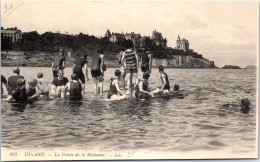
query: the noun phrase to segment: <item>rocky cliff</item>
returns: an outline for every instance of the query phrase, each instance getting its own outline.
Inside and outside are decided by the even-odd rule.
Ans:
[[[2,51],[1,56],[1,62],[2,66],[13,66],[44,67],[51,67],[51,61],[53,57],[56,53],[48,52],[35,52],[13,51],[9,51],[8,53],[4,51]],[[154,67],[158,67],[160,65],[164,65],[165,67],[178,68],[216,68],[213,61],[209,61],[203,58],[195,58],[191,56],[185,56],[177,55],[170,59],[160,59],[154,58],[153,61],[153,65]],[[119,68],[120,66],[117,61],[118,60],[107,58],[105,58],[105,63],[108,67],[112,67]],[[74,60],[76,60],[72,57],[66,57],[66,66],[73,66]],[[91,57],[89,57],[89,66],[91,66]]]

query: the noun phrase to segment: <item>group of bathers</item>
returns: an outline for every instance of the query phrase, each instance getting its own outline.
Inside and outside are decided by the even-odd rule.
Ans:
[[[121,69],[115,70],[115,77],[111,79],[110,88],[108,92],[107,98],[116,100],[126,98],[134,93],[135,98],[150,98],[154,93],[169,92],[170,86],[168,76],[164,71],[164,67],[162,65],[159,67],[160,77],[162,84],[161,88],[156,89],[152,91],[149,90],[149,78],[151,73],[152,63],[152,52],[148,50],[141,55],[141,70],[143,73],[143,79],[138,79],[138,63],[140,60],[138,55],[134,50],[129,48],[129,49],[120,52],[118,59]],[[79,101],[83,99],[82,94],[85,93],[85,82],[88,81],[88,56],[76,58],[73,67],[73,72],[71,76],[71,81],[67,78],[63,76],[66,61],[63,50],[60,50],[59,55],[53,59],[52,66],[53,78],[51,91],[52,91],[56,98],[68,98],[72,101]],[[49,99],[49,90],[48,83],[44,81],[42,72],[37,74],[38,79],[33,79],[28,82],[29,88],[26,89],[26,83],[23,76],[20,76],[20,69],[16,67],[13,71],[15,75],[8,78],[8,82],[2,75],[2,84],[5,84],[8,90],[8,99],[9,101],[13,100],[20,103],[27,103],[35,100],[41,96],[45,96]],[[101,51],[97,51],[97,54],[92,57],[91,74],[95,84],[94,89],[96,94],[103,95],[103,90],[104,72],[106,71],[106,67],[104,63],[104,56]],[[83,68],[85,67],[86,76],[84,75]],[[1,86],[2,92],[3,94],[3,90]]]

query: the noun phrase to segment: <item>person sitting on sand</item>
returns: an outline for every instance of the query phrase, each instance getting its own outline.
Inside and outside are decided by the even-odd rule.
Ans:
[[[26,106],[28,99],[25,86],[26,86],[26,81],[23,79],[18,79],[16,83],[17,87],[16,85],[16,88],[11,91],[10,90],[10,95],[7,99],[8,102],[10,102],[14,100],[15,103],[19,103],[24,105],[25,106]]]
[[[154,90],[153,92],[154,94],[157,93],[170,93],[170,86],[168,78],[168,76],[164,71],[164,67],[165,66],[161,65],[159,67],[160,78],[162,83],[162,86],[161,87]]]
[[[79,78],[77,74],[75,73],[74,72],[71,76],[72,81],[71,81],[66,84],[65,91],[68,91],[69,93],[69,100],[72,101],[78,101],[82,100],[82,96],[83,90],[81,82],[80,83]]]
[[[119,84],[119,83],[121,75],[121,71],[117,69],[115,72],[115,78],[111,78],[110,89],[107,96],[108,99],[117,100],[123,99],[126,98],[126,97],[123,91],[121,89],[120,91]]]
[[[29,80],[28,83],[29,87],[27,88],[26,92],[28,99],[28,101],[32,102],[38,99],[39,96],[37,88],[37,80],[35,79],[31,79],[33,80]]]
[[[61,70],[58,70],[58,77],[54,78],[53,82],[52,83],[52,89],[53,95],[54,93],[56,97],[59,98],[64,98],[65,94],[65,87],[68,82],[69,82],[68,78],[67,78],[63,76],[64,74],[63,70],[59,69]]]
[[[150,75],[149,73],[144,73],[143,76],[143,80],[141,80],[139,81],[137,86],[136,88],[135,97],[141,99],[148,99],[153,96],[153,93],[148,91],[148,82]]]

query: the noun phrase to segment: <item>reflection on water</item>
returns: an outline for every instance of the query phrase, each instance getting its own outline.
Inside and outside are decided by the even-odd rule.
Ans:
[[[14,149],[19,148],[45,148],[96,149],[107,151],[128,150],[188,151],[201,150],[217,150],[231,148],[231,152],[250,152],[255,150],[256,132],[256,72],[252,70],[232,70],[210,69],[165,69],[171,81],[171,85],[178,84],[185,94],[185,99],[171,98],[156,98],[145,101],[140,101],[133,98],[119,101],[105,101],[103,96],[97,96],[93,94],[93,85],[92,81],[86,83],[87,91],[82,102],[72,102],[60,100],[41,100],[25,107],[19,105],[15,105],[2,101],[2,147],[10,148]],[[51,72],[50,68],[32,68],[21,67],[21,74],[25,74],[25,78],[35,77],[40,70],[45,76],[51,85]],[[159,73],[155,68],[150,79],[151,87],[158,87],[160,81],[157,77]],[[243,98],[248,98],[251,102],[251,110],[241,110],[240,101]],[[104,89],[108,90],[111,76],[112,77],[114,69],[108,69],[105,78]],[[2,74],[7,77],[10,76],[11,68],[2,68]],[[71,69],[66,68],[65,74],[69,79]]]

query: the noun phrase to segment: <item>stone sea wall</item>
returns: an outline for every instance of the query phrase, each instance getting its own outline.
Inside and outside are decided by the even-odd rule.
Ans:
[[[152,63],[154,67],[159,67],[157,66],[162,65],[166,67],[185,68],[216,68],[214,64],[214,61],[209,61],[205,59],[201,58],[195,58],[191,56],[186,56],[176,55],[171,59],[158,59],[154,58]]]

